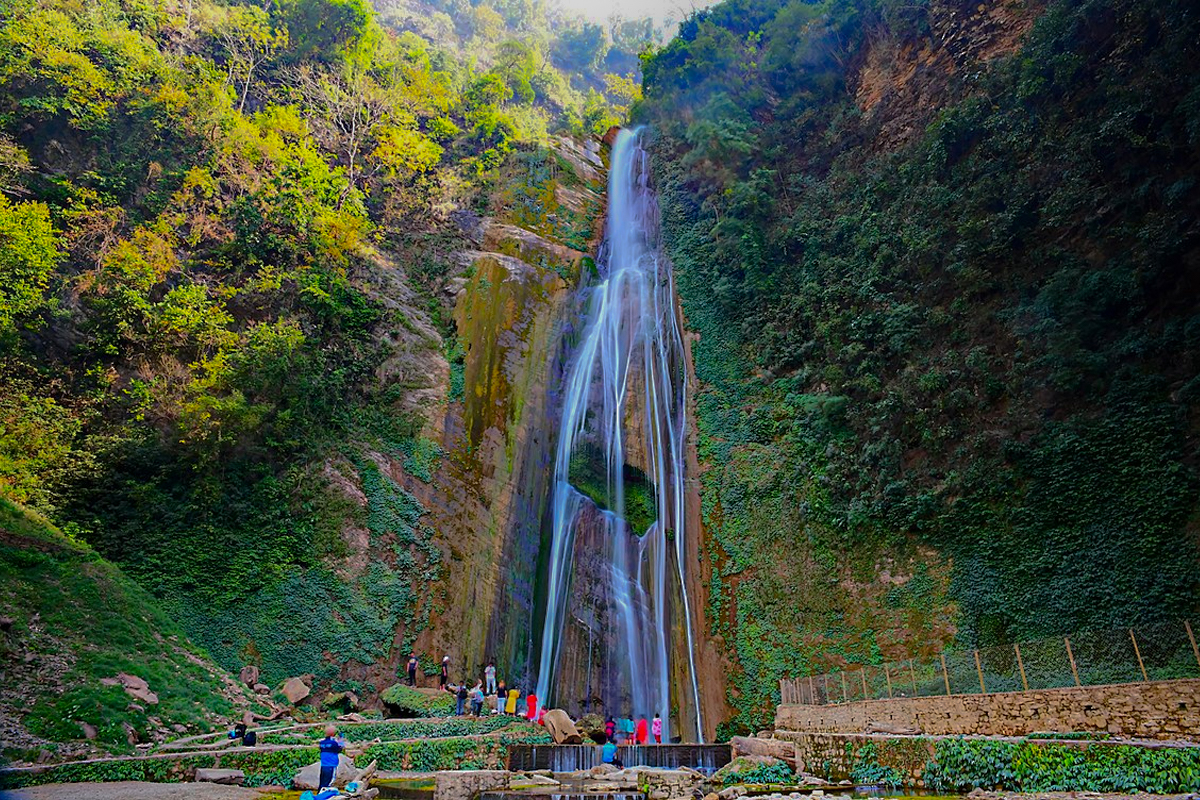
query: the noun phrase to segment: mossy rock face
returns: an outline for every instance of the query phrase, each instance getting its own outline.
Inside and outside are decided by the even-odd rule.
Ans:
[[[607,477],[602,454],[598,448],[592,445],[584,445],[573,455],[570,463],[569,480],[574,488],[593,502],[599,509],[617,512],[609,494]],[[632,534],[643,536],[657,519],[654,487],[647,475],[636,467],[626,464],[621,471],[624,484],[624,517]]]
[[[381,698],[391,715],[406,718],[417,718],[451,716],[454,710],[454,698],[448,693],[437,690],[416,688],[401,684],[396,684],[383,691]]]

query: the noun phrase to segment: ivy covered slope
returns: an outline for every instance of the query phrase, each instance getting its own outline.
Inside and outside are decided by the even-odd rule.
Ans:
[[[735,661],[731,698],[740,730],[768,721],[780,676],[816,673],[838,665],[905,658],[952,640],[967,647],[1184,615],[1197,610],[1196,466],[1200,320],[1196,289],[1200,266],[1200,84],[1197,17],[1183,1],[1089,0],[996,3],[871,0],[728,0],[684,22],[680,36],[644,61],[646,98],[636,115],[654,125],[666,235],[694,344],[710,619]]]
[[[246,691],[197,649],[146,591],[84,544],[63,534],[40,516],[0,498],[0,613],[12,627],[0,639],[5,691],[0,697],[0,722],[5,734],[0,760],[38,760],[43,750],[59,756],[101,752],[132,753],[133,743],[158,741],[184,732],[204,732],[249,708]],[[143,679],[158,699],[155,703],[129,695],[121,685],[106,685],[100,681],[124,673]],[[90,739],[73,744],[61,743],[84,738],[84,726],[90,726]]]
[[[255,663],[271,686],[290,676],[313,672],[321,687],[372,695],[388,685],[442,603],[449,548],[429,523],[426,506],[402,485],[404,476],[429,480],[443,452],[422,430],[438,427],[456,374],[462,390],[461,347],[445,341],[453,329],[445,285],[471,242],[451,217],[487,199],[504,167],[543,150],[552,133],[581,136],[606,129],[635,97],[632,84],[606,82],[604,64],[589,68],[605,92],[564,85],[564,74],[545,56],[567,28],[550,30],[543,8],[532,28],[519,30],[490,8],[487,28],[465,27],[450,39],[387,27],[362,0],[289,0],[264,7],[211,1],[0,0],[0,494],[39,512],[138,581],[197,644],[228,670]],[[620,50],[606,35],[603,52]]]

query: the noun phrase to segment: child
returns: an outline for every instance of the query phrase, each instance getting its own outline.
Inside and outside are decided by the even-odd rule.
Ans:
[[[339,756],[345,749],[345,741],[336,737],[337,729],[335,725],[327,725],[324,731],[326,737],[318,742],[318,746],[320,754],[320,775],[318,783],[318,789],[322,789],[333,785],[339,763]]]
[[[661,744],[662,728],[662,720],[659,714],[656,712],[651,723],[651,732],[654,738],[656,744]]]

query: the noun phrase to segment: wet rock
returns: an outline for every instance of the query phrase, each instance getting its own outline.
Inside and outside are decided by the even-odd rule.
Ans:
[[[244,685],[248,687],[252,687],[259,682],[260,672],[258,666],[248,665],[242,668],[239,673],[239,678]]]
[[[739,756],[763,756],[778,759],[794,769],[796,765],[796,757],[795,746],[793,742],[768,738],[755,738],[736,736],[731,738],[730,743],[732,754],[735,758]]]
[[[287,680],[283,685],[281,691],[288,701],[294,705],[298,704],[310,696],[311,692],[311,688],[300,678],[295,677]]]
[[[469,800],[480,792],[508,789],[512,775],[505,770],[466,770],[464,771],[445,771],[436,773],[434,800]]]
[[[202,768],[196,770],[195,778],[195,782],[202,782],[219,784],[224,785],[243,785],[245,778],[245,774],[242,770],[232,769],[208,769]]]

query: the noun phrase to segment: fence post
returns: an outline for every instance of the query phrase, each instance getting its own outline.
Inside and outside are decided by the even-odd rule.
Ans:
[[[831,694],[828,685],[828,679],[829,673],[824,673],[822,677],[823,678],[824,696],[825,700],[824,704],[829,704],[831,701]]]
[[[1196,659],[1198,666],[1200,666],[1200,648],[1197,647],[1197,643],[1192,629],[1190,625],[1190,621],[1185,620],[1184,623],[1194,655]]]
[[[892,682],[890,677],[890,673],[888,669],[888,665],[885,663],[883,666],[887,683],[889,700],[893,698]]]
[[[944,651],[938,655],[940,655],[946,692],[947,697],[951,695],[950,683],[948,677],[948,671],[944,654]]]
[[[982,694],[986,694],[987,692],[981,667],[981,662],[978,649],[974,649],[974,658],[977,669],[977,673],[978,675]]]
[[[915,674],[915,657],[910,657],[910,676],[912,684],[913,695],[914,697],[919,696]]]
[[[862,686],[863,694],[863,700],[868,699],[867,685],[865,676],[866,668],[865,664],[860,670],[860,677]]]
[[[808,680],[810,699],[810,704],[815,705],[817,704],[816,697],[815,685],[812,675],[808,676]]]
[[[1068,657],[1072,671],[1075,684],[1078,688],[1081,685],[1076,664],[1070,644],[1069,637],[1065,637],[1064,640]]]
[[[781,678],[779,681],[779,685],[781,697],[781,703],[787,704],[786,695],[786,687],[787,683],[786,680]]]
[[[1022,681],[1024,691],[1028,691],[1029,689],[1027,680],[1019,647],[1019,643],[1014,643],[1014,647],[1018,666]]]
[[[1131,627],[1129,631],[1130,636],[1141,673],[1143,677],[1143,681],[1148,682],[1148,677],[1136,638],[1134,631]]]
[[[848,697],[845,676],[844,668],[839,674],[840,675],[843,697],[843,702],[848,702]]]

